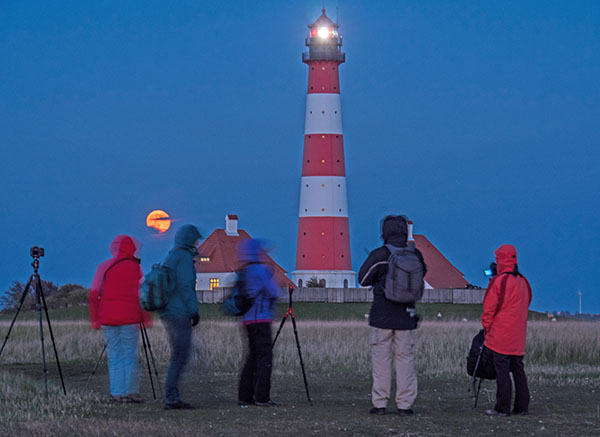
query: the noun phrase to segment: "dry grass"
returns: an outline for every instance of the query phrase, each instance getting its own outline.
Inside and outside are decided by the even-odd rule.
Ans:
[[[598,382],[600,375],[600,324],[591,322],[529,322],[526,362],[529,373],[534,380],[548,379],[555,383],[563,379],[572,383]],[[326,375],[363,374],[370,371],[367,323],[360,321],[298,321],[298,331],[306,367]],[[479,328],[477,322],[424,322],[416,332],[418,371],[420,375],[451,377],[464,375],[464,361],[472,338]],[[233,322],[205,321],[194,332],[194,351],[190,365],[201,367],[203,371],[218,375],[237,373],[243,353],[242,337],[239,326]],[[61,361],[93,362],[103,348],[101,332],[90,330],[85,322],[58,321],[53,324]],[[14,328],[2,357],[2,363],[35,363],[41,361],[38,328],[35,322],[21,322]],[[296,346],[291,323],[286,323],[276,346],[274,369],[281,374],[298,372]],[[166,334],[161,323],[148,330],[154,352],[160,367],[167,365],[169,352]],[[45,334],[46,350],[52,356],[50,337]],[[5,330],[8,324],[0,323],[0,330]]]
[[[298,321],[298,330],[313,397],[318,407],[313,409],[305,403],[292,326],[287,323],[275,348],[274,397],[285,405],[274,412],[259,410],[239,410],[234,406],[236,377],[243,355],[242,335],[234,322],[204,321],[194,330],[194,352],[184,388],[186,397],[201,408],[189,413],[164,413],[159,402],[148,402],[141,406],[114,406],[105,401],[106,368],[102,367],[94,381],[93,390],[83,390],[88,375],[102,348],[102,334],[91,330],[86,322],[56,321],[53,325],[61,361],[65,370],[68,394],[64,397],[58,385],[55,368],[51,367],[50,398],[46,400],[43,393],[43,383],[39,370],[41,362],[38,325],[34,322],[20,322],[11,335],[2,357],[6,370],[0,370],[0,435],[36,436],[57,435],[171,435],[259,435],[293,432],[304,435],[454,435],[462,433],[473,435],[493,434],[502,435],[545,432],[558,435],[598,435],[600,431],[600,406],[597,402],[597,392],[600,385],[600,324],[581,322],[530,322],[526,360],[533,400],[532,418],[489,421],[471,409],[464,364],[471,339],[480,328],[477,322],[424,322],[416,332],[420,392],[416,408],[419,413],[413,420],[399,424],[397,416],[374,420],[369,415],[370,364],[367,323],[363,321]],[[148,330],[162,380],[168,361],[168,343],[162,323]],[[480,409],[493,407],[493,382],[484,385]],[[49,337],[46,332],[46,348],[51,364],[54,359]],[[150,398],[147,375],[143,375],[146,400]],[[9,323],[0,323],[0,338],[4,338]]]

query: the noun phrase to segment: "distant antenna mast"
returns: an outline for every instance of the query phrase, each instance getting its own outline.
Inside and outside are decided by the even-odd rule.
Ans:
[[[336,3],[336,24],[340,25],[339,24],[339,0]]]

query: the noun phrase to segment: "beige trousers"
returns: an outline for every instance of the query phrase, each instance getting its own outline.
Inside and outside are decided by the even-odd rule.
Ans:
[[[401,409],[410,409],[417,396],[417,378],[415,368],[414,345],[413,330],[393,330],[370,327],[370,335],[369,342],[371,346],[373,380],[372,393],[372,402],[375,408],[386,408],[389,399],[392,379],[392,359],[394,360],[396,375],[396,406]]]

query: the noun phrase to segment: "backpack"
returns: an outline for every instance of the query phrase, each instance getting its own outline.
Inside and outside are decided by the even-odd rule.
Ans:
[[[168,303],[169,298],[176,286],[176,279],[174,271],[166,265],[170,258],[170,254],[162,264],[157,264],[153,265],[151,271],[145,275],[144,279],[140,288],[139,299],[141,308],[146,311],[156,311],[165,308]]]
[[[231,293],[224,301],[221,306],[222,310],[226,315],[233,316],[242,316],[247,313],[254,303],[256,298],[251,298],[248,294],[245,282],[246,270],[245,268],[238,271],[235,284]]]
[[[472,341],[472,344],[467,357],[467,372],[469,376],[473,376],[475,378],[479,378],[492,380],[496,380],[496,373],[493,361],[493,355],[491,350],[484,346],[484,332],[482,328]]]
[[[391,253],[388,259],[388,269],[385,281],[384,294],[387,299],[396,303],[412,303],[421,299],[424,289],[424,271],[422,262],[418,256],[413,242],[409,242],[407,246],[400,248],[387,244],[386,246]]]

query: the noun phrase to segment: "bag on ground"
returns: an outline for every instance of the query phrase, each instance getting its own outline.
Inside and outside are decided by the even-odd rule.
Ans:
[[[384,293],[386,298],[392,302],[401,303],[410,303],[415,302],[421,299],[424,291],[424,270],[421,261],[417,256],[415,247],[413,242],[409,242],[407,246],[400,248],[390,245],[386,245],[391,253],[388,259],[388,269],[385,281]]]
[[[493,362],[493,355],[491,350],[484,345],[484,331],[480,330],[478,334],[473,338],[471,347],[467,359],[467,371],[468,375],[483,379],[496,380],[496,373]]]
[[[155,264],[150,272],[145,276],[140,289],[139,298],[141,308],[146,311],[156,311],[166,307],[171,293],[175,289],[176,280],[175,276],[171,269],[161,264]]]
[[[241,316],[247,313],[252,306],[255,300],[248,295],[245,283],[245,269],[241,269],[237,274],[237,279],[230,295],[223,301],[221,308],[226,315],[235,316]]]

